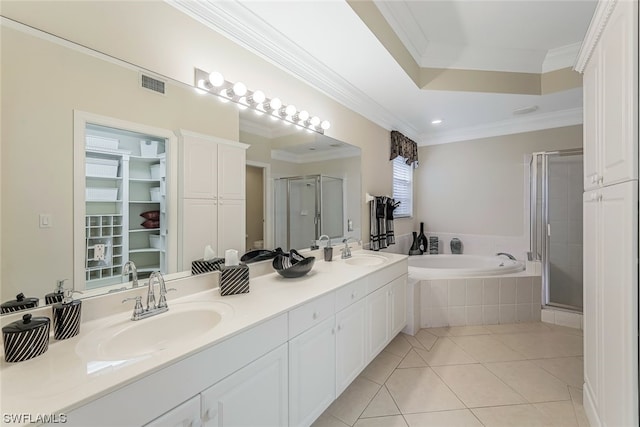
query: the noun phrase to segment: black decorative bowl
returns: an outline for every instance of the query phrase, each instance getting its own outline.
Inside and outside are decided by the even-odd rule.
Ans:
[[[262,249],[258,250],[253,250],[246,253],[241,257],[240,261],[246,264],[266,260],[272,259],[277,256],[284,253],[281,248],[277,248],[274,250],[266,250]]]
[[[281,254],[277,256],[274,259],[272,263],[273,268],[282,276],[286,278],[297,278],[306,275],[312,268],[315,261],[315,257],[303,257],[296,250],[291,250],[291,254]]]

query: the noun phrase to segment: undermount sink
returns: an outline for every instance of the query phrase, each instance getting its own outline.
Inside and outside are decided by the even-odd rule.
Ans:
[[[90,360],[101,360],[105,361],[134,359],[155,353],[187,342],[203,336],[214,329],[226,317],[232,315],[233,309],[226,304],[218,302],[187,302],[175,304],[169,303],[169,311],[142,320],[132,321],[129,317],[115,321],[91,331],[79,341],[76,350],[80,355]]]
[[[353,254],[352,257],[345,260],[345,263],[356,266],[373,266],[380,265],[387,262],[387,258],[379,255],[369,254]]]

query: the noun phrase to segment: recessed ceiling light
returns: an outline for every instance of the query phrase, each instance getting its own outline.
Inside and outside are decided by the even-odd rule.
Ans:
[[[444,121],[441,119],[435,119],[431,121],[431,124],[436,125],[440,124]]]
[[[531,113],[537,110],[538,110],[539,107],[537,105],[534,105],[530,106],[514,110],[513,109],[513,114],[516,115],[522,115]]]

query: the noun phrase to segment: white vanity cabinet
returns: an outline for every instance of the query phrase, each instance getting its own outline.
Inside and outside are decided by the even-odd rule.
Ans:
[[[189,269],[193,260],[202,258],[204,246],[211,245],[219,257],[228,249],[235,249],[243,254],[245,243],[245,199],[246,151],[248,145],[182,130],[178,132],[180,148],[180,163],[182,180],[180,184],[180,222],[182,229],[182,240],[179,248],[182,269]]]

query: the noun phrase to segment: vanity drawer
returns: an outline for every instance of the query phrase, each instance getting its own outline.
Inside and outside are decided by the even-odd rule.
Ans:
[[[338,312],[361,299],[366,295],[367,283],[365,278],[361,278],[350,283],[338,289],[335,294],[335,311]]]
[[[296,336],[306,330],[335,314],[335,296],[333,292],[315,299],[301,306],[290,311],[288,315],[289,329],[289,338]]]

